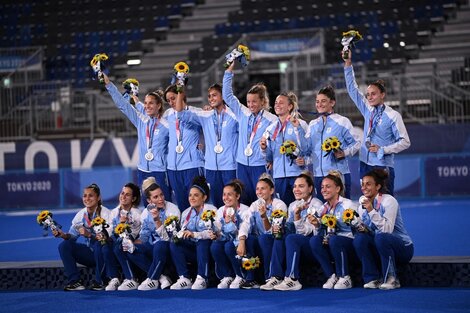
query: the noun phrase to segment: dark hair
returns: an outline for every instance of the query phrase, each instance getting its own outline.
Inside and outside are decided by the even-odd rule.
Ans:
[[[158,111],[158,116],[162,116],[164,110],[163,105],[163,91],[159,89],[159,90],[154,91],[147,93],[146,97],[147,96],[151,96],[154,97],[158,105],[159,103],[160,105],[160,107]]]
[[[379,89],[381,93],[386,93],[385,82],[382,80],[380,79],[375,81],[369,84],[375,86]]]
[[[263,173],[259,178],[258,181],[260,181],[264,182],[269,185],[271,189],[275,189],[275,186],[272,177],[268,174],[267,173]]]
[[[372,177],[376,184],[382,185],[381,186],[379,190],[380,193],[388,193],[387,183],[389,178],[389,176],[388,172],[384,169],[377,168],[370,171],[363,176],[366,177],[364,176]]]
[[[138,186],[135,184],[131,182],[123,186],[129,188],[132,190],[132,194],[133,200],[135,197],[135,200],[132,201],[132,205],[133,207],[137,207],[139,205],[141,198],[140,190]]]
[[[300,178],[304,178],[306,181],[308,186],[310,187],[314,187],[314,181],[312,176],[309,171],[304,171],[296,177],[296,179]]]
[[[218,83],[216,83],[214,84],[210,86],[209,85],[208,92],[213,89],[217,91],[222,94],[222,86]]]
[[[282,92],[278,95],[281,96],[283,96],[287,98],[290,105],[291,104],[293,106],[289,113],[296,112],[298,111],[298,98],[296,94],[292,91],[288,91],[286,92]]]
[[[193,187],[198,189],[205,195],[206,195],[208,199],[210,196],[210,189],[204,176],[197,176],[193,179],[191,188],[193,188]]]
[[[339,195],[344,196],[344,188],[343,177],[342,173],[337,170],[332,170],[328,172],[328,174],[323,179],[323,180],[327,178],[331,180],[335,183],[335,185],[340,187]]]
[[[168,102],[167,97],[167,93],[171,92],[175,94],[178,94],[177,88],[176,84],[172,84],[167,87],[164,92],[164,99],[167,103]],[[184,94],[184,95],[183,100],[186,104],[187,100],[186,94]]]
[[[224,188],[227,187],[231,187],[233,188],[237,195],[241,195],[244,189],[244,185],[241,180],[237,179],[234,179],[229,182],[229,183],[224,186]]]
[[[325,95],[326,96],[331,100],[335,100],[336,101],[335,95],[335,91],[333,87],[329,85],[327,86],[322,88],[318,91],[318,95],[321,94]]]
[[[96,193],[99,198],[101,194],[100,189],[100,187],[95,183],[93,183],[84,188],[87,189],[91,189]],[[101,212],[102,202],[101,197],[100,200],[98,202],[98,206],[96,210],[96,215],[99,216],[100,216]]]
[[[264,84],[265,83],[257,83],[251,87],[247,93],[248,94],[257,94],[262,101],[264,101],[264,105],[263,108],[267,110],[269,109],[269,97],[268,93],[267,88]]]

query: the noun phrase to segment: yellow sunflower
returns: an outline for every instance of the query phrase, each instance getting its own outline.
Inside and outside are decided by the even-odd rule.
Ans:
[[[335,150],[340,148],[341,144],[341,143],[337,137],[335,136],[333,137],[331,137],[330,146],[331,144],[331,149]]]
[[[342,218],[343,222],[347,224],[348,224],[353,220],[354,216],[354,210],[352,209],[346,209],[343,213]]]
[[[247,61],[250,61],[250,51],[248,47],[244,45],[240,45],[242,44],[238,45],[238,50],[244,54]]]
[[[216,211],[212,210],[207,210],[202,213],[201,219],[204,221],[214,220],[216,215]]]
[[[335,216],[331,214],[326,214],[322,216],[321,220],[322,224],[328,227],[329,228],[334,228],[336,227],[336,223],[337,221]]]
[[[129,78],[125,80],[122,84],[123,86],[130,85],[131,83],[136,86],[139,86],[139,81],[137,79],[133,78]]]
[[[189,73],[189,68],[188,64],[182,61],[177,63],[176,63],[174,67],[174,70],[179,73]]]
[[[44,210],[40,212],[37,217],[37,223],[40,224],[49,216],[53,217],[52,216],[52,213],[47,210]]]
[[[106,61],[110,58],[104,53],[100,53],[95,55],[90,62],[91,67],[92,66],[94,66],[100,61]]]
[[[273,210],[272,214],[271,212],[271,217],[274,218],[287,217],[287,212],[284,211],[280,209],[275,209],[277,210]]]
[[[103,218],[98,216],[99,217],[95,217],[92,221],[92,225],[94,225],[92,226],[104,224],[106,223],[104,219]]]
[[[323,151],[327,152],[331,151],[332,147],[331,145],[331,141],[330,138],[327,138],[323,143],[321,148],[322,148]]]
[[[126,230],[131,228],[130,227],[127,223],[120,223],[115,227],[114,232],[118,235],[119,235],[126,231]]]
[[[243,269],[248,270],[252,270],[253,267],[251,261],[250,263],[250,259],[245,259],[247,260],[243,261],[242,265]]]
[[[355,37],[356,40],[361,40],[363,38],[361,34],[360,35],[359,31],[353,30],[349,30],[351,31],[343,32],[342,35],[344,37]]]
[[[286,152],[286,149],[284,145],[281,145],[280,149],[280,153],[283,154],[287,153]]]
[[[174,221],[176,221],[177,224],[178,222],[178,217],[173,215],[172,215],[168,217],[167,217],[164,222],[164,226],[168,226],[169,225]]]

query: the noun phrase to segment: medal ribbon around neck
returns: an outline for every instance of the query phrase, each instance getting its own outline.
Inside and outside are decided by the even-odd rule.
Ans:
[[[225,114],[225,109],[226,111],[225,107],[221,112],[219,115],[215,109],[213,119],[214,127],[216,131],[217,144],[221,142],[222,130]]]
[[[378,124],[379,120],[380,120],[385,108],[385,105],[380,105],[380,107],[376,107],[373,111],[373,112],[369,120],[369,129],[366,137],[369,138],[370,138],[375,130],[375,129]]]
[[[146,133],[146,139],[148,150],[149,151],[151,150],[153,143],[153,138],[155,130],[158,125],[158,119],[156,118],[151,118],[151,119],[148,124],[147,122]],[[150,123],[150,121],[154,122],[152,126],[149,125]]]
[[[264,112],[263,110],[258,113],[254,120],[254,127],[251,122],[252,130],[250,135],[249,136],[249,140],[248,145],[251,146],[252,142],[258,128],[262,118]],[[251,120],[251,119],[253,115],[250,116],[250,122]]]
[[[284,122],[281,125],[280,119],[278,122],[275,129],[273,135],[272,134],[272,139],[274,142],[279,133],[283,133],[284,132],[288,122],[289,121],[291,116],[289,115],[288,115]],[[280,124],[281,126],[279,130],[279,128]]]

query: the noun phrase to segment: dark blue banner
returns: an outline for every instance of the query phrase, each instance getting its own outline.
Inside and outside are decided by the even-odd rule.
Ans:
[[[2,208],[46,207],[59,207],[61,203],[60,194],[61,187],[60,184],[60,177],[59,173],[38,173],[36,174],[10,174],[0,175],[0,188]]]
[[[465,195],[469,195],[470,185],[470,156],[452,156],[448,157],[428,157],[425,162],[426,184],[427,195],[434,196],[453,196],[457,195],[461,196]]]

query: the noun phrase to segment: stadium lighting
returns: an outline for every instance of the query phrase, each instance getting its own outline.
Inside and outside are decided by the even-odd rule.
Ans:
[[[130,59],[127,61],[127,65],[131,66],[135,65],[139,65],[141,64],[141,60],[139,59]]]
[[[404,47],[405,46],[405,42],[404,41],[400,41],[400,43],[399,43],[401,47]]]
[[[3,83],[4,87],[6,88],[10,88],[11,86],[11,79],[9,78],[4,78]]]
[[[389,48],[389,43],[388,42],[384,42],[384,45],[383,43],[384,48]]]

